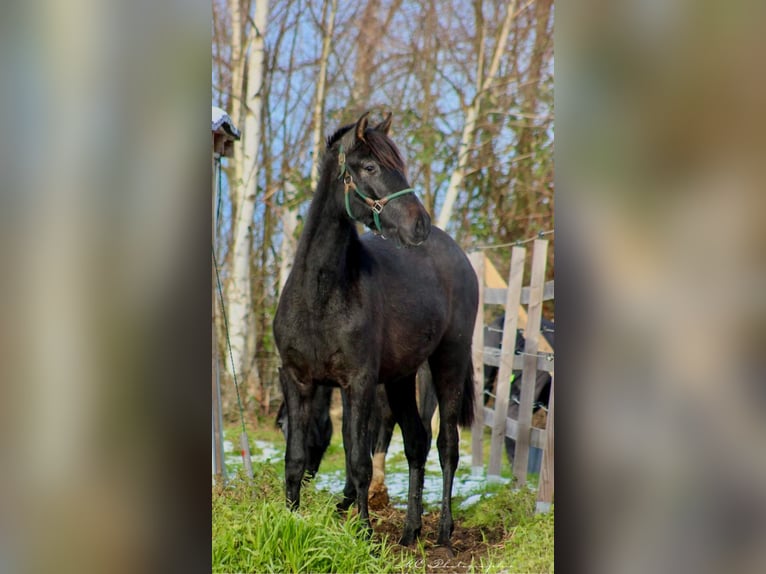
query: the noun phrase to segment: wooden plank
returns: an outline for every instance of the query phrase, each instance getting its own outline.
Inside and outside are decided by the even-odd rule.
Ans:
[[[507,288],[487,288],[485,294],[485,303],[495,305],[503,305],[505,302]]]
[[[495,402],[495,410],[496,414],[492,431],[490,449],[490,458],[488,472],[488,476],[499,476],[504,452],[505,420],[508,410],[508,405],[510,386],[510,378],[513,368],[513,361],[518,320],[519,301],[521,292],[526,253],[526,249],[518,246],[513,246],[511,256],[511,261],[506,302],[506,309],[501,346],[501,359],[499,369]]]
[[[483,474],[483,398],[484,362],[483,358],[484,344],[484,265],[485,255],[480,252],[473,252],[469,258],[479,281],[479,296],[477,312],[473,335],[472,351],[474,386],[474,420],[471,431],[472,437],[472,467],[474,474]]]
[[[554,486],[554,421],[555,417],[554,408],[554,378],[552,378],[548,411],[545,434],[545,444],[541,469],[537,502],[538,511],[548,511],[553,500]]]
[[[490,304],[503,305],[505,302],[506,293],[506,288],[487,288],[485,294],[485,303]],[[543,295],[543,301],[552,300],[554,299],[554,280],[545,282],[544,286]],[[529,287],[522,287],[521,300],[520,299],[521,304],[529,304]]]
[[[525,343],[518,421],[518,432],[513,467],[513,474],[518,480],[517,484],[522,485],[526,484],[527,469],[530,443],[530,431],[531,427],[535,385],[537,370],[537,357],[539,346],[542,309],[543,283],[544,285],[548,240],[535,239],[531,268],[530,287],[530,298]],[[515,337],[515,328],[513,333]]]
[[[542,301],[554,300],[554,280],[544,282],[543,288],[543,292]],[[526,287],[522,288],[521,301],[522,304],[529,304],[530,300],[531,287]]]
[[[543,449],[545,446],[546,437],[545,436],[546,430],[532,427],[530,437],[530,445],[539,448]],[[506,416],[505,431],[505,436],[516,440],[518,429],[517,421]],[[487,407],[483,407],[483,420],[485,426],[494,427],[494,411]]]
[[[485,257],[485,279],[487,288],[507,288],[506,282],[502,279],[491,261]],[[526,330],[527,318],[527,313],[523,306],[519,305],[518,314],[518,328]],[[553,353],[553,349],[543,337],[539,341],[539,347],[542,353]],[[485,303],[487,302],[485,293]]]
[[[501,350],[493,347],[484,347],[484,355],[483,360],[485,365],[499,367],[501,358]],[[554,364],[555,360],[553,355],[538,353],[537,362],[537,369],[552,373],[554,370]],[[514,355],[513,362],[513,370],[522,370],[524,365],[524,355]]]

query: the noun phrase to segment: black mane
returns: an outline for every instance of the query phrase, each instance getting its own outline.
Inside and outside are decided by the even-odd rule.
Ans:
[[[344,136],[355,124],[349,124],[338,129],[331,135],[327,138],[326,142],[328,150]]]
[[[398,149],[391,139],[384,133],[373,128],[368,128],[365,132],[364,139],[361,144],[366,144],[378,162],[388,169],[392,169],[401,172],[406,178],[407,172],[405,164]],[[341,140],[354,126],[354,124],[350,124],[340,128],[327,138],[327,151],[331,150],[333,146]]]

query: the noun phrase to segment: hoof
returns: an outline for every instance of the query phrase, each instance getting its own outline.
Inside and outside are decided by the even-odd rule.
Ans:
[[[399,542],[400,546],[409,546],[413,544],[417,539],[420,535],[421,529],[419,528],[413,530],[409,530],[405,528],[405,530]]]
[[[454,558],[455,554],[453,550],[449,541],[444,544],[438,543],[439,546],[438,553],[442,558]]]
[[[362,528],[363,536],[368,539],[371,539],[374,533],[374,532],[369,522],[367,520],[364,525],[363,530]]]
[[[343,500],[336,505],[336,510],[339,512],[346,512],[350,508],[353,503],[353,499],[345,498]]]
[[[450,540],[451,540],[451,536],[454,530],[454,523],[447,528],[440,528],[439,535],[437,541],[437,545],[445,548],[452,552]]]

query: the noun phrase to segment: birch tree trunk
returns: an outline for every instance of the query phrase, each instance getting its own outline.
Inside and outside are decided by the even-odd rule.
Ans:
[[[252,229],[255,206],[262,109],[262,92],[264,73],[264,37],[268,13],[268,1],[256,0],[254,19],[247,33],[247,43],[249,50],[247,61],[247,84],[244,88],[245,96],[244,122],[242,132],[242,151],[240,179],[234,182],[239,188],[239,192],[234,195],[238,202],[233,223],[233,242],[231,250],[231,271],[227,294],[229,330],[234,367],[240,381],[259,386],[257,369],[251,369],[253,355],[252,342],[254,338],[247,336],[254,327],[252,308],[252,289],[250,273],[250,260],[252,256]],[[233,376],[231,363],[226,362],[227,369]]]
[[[501,58],[505,50],[516,8],[516,0],[511,0],[500,33],[495,44],[495,48],[489,69],[466,112],[465,120],[458,151],[458,163],[451,175],[444,202],[437,221],[438,228],[445,229],[451,217],[455,201],[459,190],[465,177],[471,143],[473,141],[482,101],[486,92],[491,89],[499,68]],[[483,61],[480,57],[477,78],[482,78]]]
[[[284,202],[281,215],[283,236],[280,251],[280,261],[279,292],[281,293],[291,270],[297,245],[297,239],[295,235],[297,224],[297,209],[290,209],[288,205],[288,199],[294,197],[296,193],[295,185],[289,181],[285,182]]]
[[[242,0],[229,0],[228,5],[231,22],[231,37],[230,41],[231,47],[230,63],[231,81],[231,93],[229,115],[238,127],[242,129],[245,123],[244,88],[244,77],[243,42],[244,30],[242,14]],[[230,180],[232,184],[228,186],[232,210],[232,218],[236,217],[241,202],[244,165],[244,152],[241,145],[236,145],[234,149],[234,153],[230,166]]]
[[[325,0],[323,12],[323,39],[314,110],[313,119],[312,151],[311,182],[311,191],[315,190],[319,177],[319,160],[321,152],[326,87],[327,70],[338,0]],[[329,17],[327,13],[327,9],[330,2]]]

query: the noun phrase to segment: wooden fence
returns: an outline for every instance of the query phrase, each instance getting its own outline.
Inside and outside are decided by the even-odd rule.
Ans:
[[[527,250],[524,246],[512,247],[510,271],[506,283],[481,251],[473,253],[469,257],[480,280],[479,308],[473,337],[476,408],[472,433],[472,465],[475,471],[484,473],[483,441],[485,425],[492,429],[487,474],[489,478],[499,477],[504,451],[505,436],[516,440],[513,474],[521,485],[526,483],[530,447],[537,447],[543,450],[538,493],[538,509],[547,510],[553,498],[554,470],[553,456],[554,446],[554,379],[553,350],[541,334],[542,302],[554,299],[554,281],[545,282],[545,274],[548,240],[536,239],[533,245],[530,286],[522,287]],[[548,371],[552,377],[546,429],[532,428],[532,419],[535,383],[538,369]],[[505,313],[501,350],[484,346],[484,305],[504,305]],[[496,385],[494,408],[484,407],[484,364],[499,367]],[[508,417],[512,370],[522,370],[518,421]],[[515,355],[516,332],[523,328],[526,341],[523,354]]]

